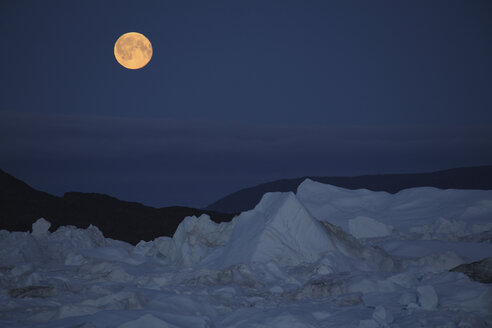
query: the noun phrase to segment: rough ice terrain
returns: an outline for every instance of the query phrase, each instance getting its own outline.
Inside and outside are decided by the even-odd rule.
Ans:
[[[0,327],[117,327],[122,328],[159,327],[252,327],[362,327],[492,327],[492,285],[471,280],[464,272],[491,267],[479,264],[450,272],[452,268],[492,256],[492,191],[439,190],[432,188],[413,188],[394,194],[364,190],[348,190],[307,180],[299,186],[297,193],[267,193],[254,209],[240,214],[228,223],[216,224],[206,216],[185,218],[172,238],[162,237],[133,246],[124,242],[108,239],[94,226],[83,229],[63,226],[51,234],[48,230],[50,223],[41,218],[33,226],[32,232],[16,232],[0,231]]]

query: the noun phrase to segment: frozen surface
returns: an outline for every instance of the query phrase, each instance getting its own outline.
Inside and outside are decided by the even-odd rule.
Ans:
[[[487,257],[491,255],[492,191],[439,190],[431,188],[408,189],[394,195],[364,190],[347,190],[306,180],[296,193],[270,193],[265,195],[255,209],[242,213],[229,223],[216,224],[207,216],[184,218],[173,238],[161,237],[135,246],[105,238],[94,225],[84,229],[63,226],[51,234],[48,230],[50,223],[42,218],[36,222],[31,233],[0,231],[0,327],[118,327],[122,328],[151,327],[191,328],[198,327],[316,327],[490,327],[492,323],[492,285],[472,281],[461,272],[448,272],[451,268]]]
[[[370,238],[387,236],[391,234],[392,227],[378,221],[369,217],[362,216],[358,216],[349,220],[348,225],[348,229],[351,234],[355,237],[360,239],[363,238]]]

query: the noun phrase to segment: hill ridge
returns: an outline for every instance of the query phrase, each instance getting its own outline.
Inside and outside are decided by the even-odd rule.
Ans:
[[[61,197],[37,190],[20,180],[0,169],[0,229],[12,231],[29,231],[32,225],[38,218],[43,217],[52,223],[51,231],[56,230],[59,226],[70,225],[85,229],[90,224],[97,226],[103,233],[107,237],[124,241],[135,244],[142,240],[150,240],[162,236],[172,236],[180,222],[187,216],[207,214],[216,222],[230,221],[234,215],[219,213],[215,211],[178,206],[155,208],[135,202],[124,201],[109,195],[96,193],[68,192]]]
[[[237,213],[251,209],[258,203],[264,193],[277,191],[284,192],[292,191],[295,192],[299,184],[306,179],[328,184],[348,189],[366,189],[374,191],[385,191],[391,193],[395,193],[404,189],[427,186],[442,189],[477,189],[488,190],[492,189],[492,165],[486,165],[482,166],[478,166],[454,168],[430,172],[418,173],[376,174],[371,175],[345,176],[330,176],[326,177],[314,176],[304,176],[300,178],[282,179],[264,183],[251,187],[245,188],[225,196],[206,207],[204,209],[219,211],[225,213]]]

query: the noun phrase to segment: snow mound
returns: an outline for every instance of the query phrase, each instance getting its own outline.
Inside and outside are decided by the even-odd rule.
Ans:
[[[306,262],[313,262],[319,259],[323,253],[331,251],[339,251],[346,255],[356,255],[360,246],[354,239],[334,227],[331,231],[310,215],[292,192],[284,193],[266,193],[258,205],[252,210],[243,213],[237,218],[232,234],[227,244],[209,257],[205,262],[213,262],[220,267],[224,268],[236,264],[254,262],[264,263],[275,260],[280,266],[297,265]]]

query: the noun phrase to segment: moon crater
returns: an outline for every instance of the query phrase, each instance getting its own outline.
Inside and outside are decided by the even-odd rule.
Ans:
[[[147,65],[151,58],[152,58],[153,52],[152,46],[149,40],[142,34],[135,32],[129,32],[119,37],[115,44],[114,53],[116,59],[123,67],[130,69],[139,69]]]

